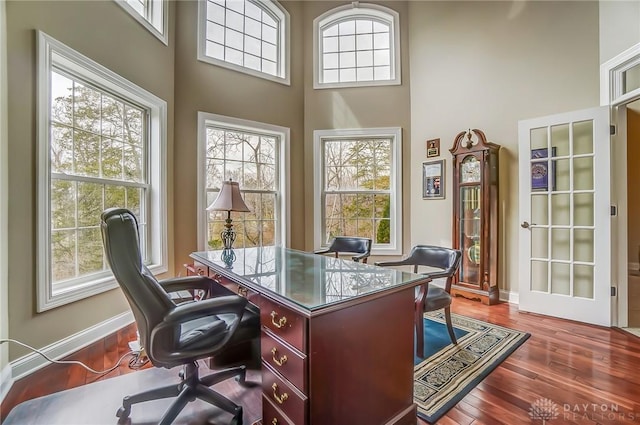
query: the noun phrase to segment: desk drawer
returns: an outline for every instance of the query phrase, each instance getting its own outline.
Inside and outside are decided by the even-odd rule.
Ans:
[[[276,337],[285,341],[305,354],[307,345],[307,323],[306,319],[289,309],[279,305],[271,301],[263,296],[259,303],[261,314],[261,325],[267,327]]]
[[[272,335],[270,331],[263,329],[261,339],[261,351],[262,361],[268,364],[276,371],[298,388],[303,393],[307,394],[307,356],[298,352],[298,350],[290,347],[277,338]]]
[[[275,374],[267,364],[263,363],[262,372],[262,384],[263,396],[273,403],[277,410],[281,411],[285,415],[295,424],[305,424],[307,415],[308,403],[308,398],[288,382],[281,379]]]
[[[264,394],[262,399],[263,413],[262,425],[295,425],[275,406],[273,404]]]
[[[251,302],[256,305],[258,305],[258,300],[259,294],[247,288],[246,287],[215,273],[213,270],[209,270],[211,278],[217,281],[222,285],[231,291],[237,294],[246,298]]]

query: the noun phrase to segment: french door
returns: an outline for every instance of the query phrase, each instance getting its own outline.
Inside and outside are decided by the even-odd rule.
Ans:
[[[611,326],[611,260],[609,107],[591,109],[526,120],[519,122],[519,183],[520,241],[519,306],[520,310],[607,326]]]

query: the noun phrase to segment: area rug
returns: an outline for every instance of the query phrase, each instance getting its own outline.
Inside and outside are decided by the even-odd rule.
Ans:
[[[414,401],[418,407],[418,416],[430,423],[434,423],[459,401],[525,341],[530,334],[495,325],[460,315],[452,314],[452,320],[458,341],[458,345],[451,344],[446,328],[444,315],[442,311],[425,313],[425,354],[424,361],[416,357],[414,371]]]

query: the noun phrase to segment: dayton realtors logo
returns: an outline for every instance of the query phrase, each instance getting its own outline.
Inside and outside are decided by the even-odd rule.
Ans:
[[[535,401],[531,406],[529,410],[529,415],[534,421],[541,420],[543,425],[550,420],[557,419],[559,416],[559,412],[558,405],[552,401],[546,398],[542,398]]]
[[[563,403],[561,409],[558,404],[547,398],[541,398],[532,403],[529,409],[529,415],[533,422],[541,421],[543,425],[552,420],[559,419],[566,421],[588,421],[592,422],[611,421],[618,423],[640,421],[640,412],[625,412],[620,410],[618,404],[596,403],[581,403],[575,404]]]

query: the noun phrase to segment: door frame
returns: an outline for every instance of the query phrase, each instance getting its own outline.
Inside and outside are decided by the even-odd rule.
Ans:
[[[615,126],[616,131],[611,140],[611,161],[617,165],[612,167],[611,184],[611,203],[617,207],[617,216],[612,217],[611,227],[612,241],[611,246],[612,264],[612,281],[617,288],[617,297],[612,297],[611,305],[612,319],[612,326],[623,327],[628,327],[628,273],[629,267],[628,254],[627,171],[627,104],[640,99],[640,88],[625,94],[623,92],[623,73],[630,68],[640,64],[640,42],[604,63],[600,67],[600,106],[609,106],[610,112],[610,123]]]

